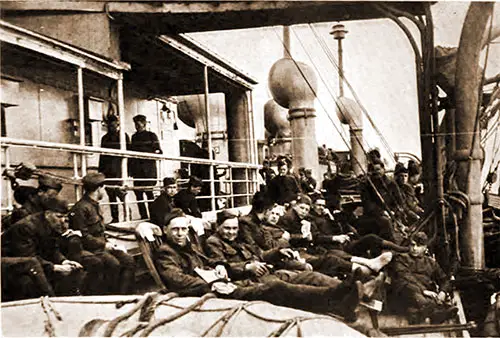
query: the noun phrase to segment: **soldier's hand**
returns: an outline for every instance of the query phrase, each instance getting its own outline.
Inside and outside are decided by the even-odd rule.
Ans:
[[[428,290],[424,290],[423,293],[425,296],[430,297],[437,300],[438,298],[438,294],[436,292]]]
[[[211,290],[218,293],[223,294],[229,295],[230,294],[235,290],[236,290],[237,286],[235,284],[231,283],[220,282],[216,282],[212,284]]]
[[[250,271],[255,275],[258,277],[264,276],[265,275],[269,273],[269,271],[266,263],[256,261],[256,262],[249,263],[245,265],[245,270]]]
[[[216,275],[221,279],[228,279],[228,273],[224,265],[217,265],[214,270],[215,270]]]
[[[287,241],[291,240],[290,239],[290,233],[288,231],[284,231],[281,237],[283,239]]]
[[[335,235],[337,236],[332,236],[332,240],[333,242],[337,242],[341,244],[345,244],[344,243],[349,241],[350,239],[351,238],[347,235]]]
[[[68,260],[64,260],[62,263],[62,265],[70,265],[74,270],[79,269],[83,269],[83,267],[79,262]]]
[[[68,276],[73,270],[72,266],[68,265],[59,264],[55,264],[54,267],[54,272],[58,273],[64,276]]]
[[[444,291],[440,291],[437,296],[437,299],[442,303],[444,303],[446,301],[447,295]]]
[[[288,248],[283,248],[279,250],[280,254],[284,256],[289,259],[295,259],[296,256],[294,251],[292,249]]]

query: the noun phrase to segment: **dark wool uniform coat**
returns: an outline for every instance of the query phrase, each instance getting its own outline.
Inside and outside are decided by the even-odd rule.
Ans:
[[[60,251],[60,235],[54,232],[45,217],[45,212],[39,212],[24,218],[11,226],[7,232],[2,235],[2,255],[13,257],[36,257],[44,268],[45,273],[49,274],[53,272],[54,264],[61,264],[66,258]]]
[[[150,221],[155,224],[159,226],[165,226],[165,218],[171,211],[175,206],[174,199],[164,192],[157,197],[149,207],[150,215]]]
[[[198,218],[202,218],[202,214],[195,195],[191,192],[189,187],[185,189],[178,192],[174,197],[174,202],[177,208],[181,208],[187,215],[190,215]]]
[[[130,150],[141,152],[162,154],[162,152],[158,138],[155,133],[148,131],[141,131],[132,135],[132,139],[130,147]],[[137,178],[157,178],[156,161],[154,160],[131,158],[129,161],[129,172],[132,177]]]
[[[283,176],[275,176],[270,182],[268,188],[268,193],[271,200],[281,205],[288,203],[295,199],[300,192],[300,188],[296,178],[292,175],[285,175]]]
[[[82,241],[83,249],[90,251],[90,252],[103,251],[106,244],[106,240],[104,236],[105,227],[98,201],[95,201],[86,194],[70,209],[70,228],[74,230],[78,230],[82,232]]]
[[[101,155],[99,159],[99,166],[98,170],[106,176],[106,178],[121,178],[122,174],[122,168],[121,166],[122,162],[122,158],[117,156],[105,155]],[[109,132],[102,137],[101,142],[101,147],[103,148],[120,149],[120,135],[118,131],[112,133]],[[125,133],[126,143],[126,149],[130,149],[130,140],[129,136]]]

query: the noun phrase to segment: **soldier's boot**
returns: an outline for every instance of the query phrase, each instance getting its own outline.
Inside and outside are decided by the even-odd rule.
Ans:
[[[119,289],[119,293],[124,295],[129,294],[133,291],[135,282],[135,271],[133,270],[128,269],[124,269],[121,274]]]

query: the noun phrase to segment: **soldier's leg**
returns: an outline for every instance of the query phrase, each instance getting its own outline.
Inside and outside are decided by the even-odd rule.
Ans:
[[[56,296],[74,296],[81,295],[81,289],[86,276],[86,271],[82,269],[72,271],[69,275],[64,275],[56,273],[51,276],[51,281],[54,286],[54,289]]]
[[[118,189],[114,188],[106,188],[106,190],[109,200],[110,203],[116,203],[118,199],[118,197],[117,199],[119,193]],[[119,221],[119,218],[118,205],[114,204],[110,204],[110,209],[112,218],[112,222],[114,223]]]
[[[1,261],[2,275],[2,300],[5,296],[11,300],[40,297],[41,295],[55,296],[52,286],[46,277],[42,266],[36,257],[2,257]]]
[[[297,272],[293,274],[280,274],[281,269],[275,272],[276,276],[280,277],[281,280],[292,284],[301,284],[315,286],[325,286],[334,288],[338,286],[342,283],[338,278],[331,277],[322,273],[318,272],[310,271],[305,271]]]
[[[339,276],[343,276],[352,272],[352,263],[344,259],[333,254],[329,253],[330,254],[320,256],[310,255],[306,255],[304,256],[309,264],[311,264],[315,271],[318,271],[329,276],[334,277]]]
[[[379,255],[383,249],[399,252],[408,252],[409,248],[404,246],[397,245],[396,243],[386,240],[374,234],[370,234],[362,237],[348,244],[345,249],[350,253],[356,256],[366,257],[368,251],[375,255]]]
[[[144,191],[142,190],[134,190],[134,191],[136,198],[138,209],[142,220],[143,219],[147,219],[148,217],[147,209],[146,208],[145,203],[143,200]],[[134,182],[134,186],[139,188],[148,185],[148,181],[142,181],[138,180]]]
[[[291,307],[316,312],[334,312],[344,316],[349,320],[355,319],[354,312],[363,294],[362,285],[360,282],[348,283],[342,283],[338,287],[334,288],[292,284],[280,281],[276,281],[248,287],[238,287],[230,296],[234,298],[251,301],[256,300],[262,300],[267,301],[276,305]]]
[[[119,261],[120,265],[120,274],[118,292],[121,294],[130,294],[134,290],[135,278],[135,274],[136,266],[134,258],[130,255],[122,251],[118,250],[110,250],[110,253]]]
[[[102,263],[103,275],[103,285],[102,289],[104,294],[115,294],[118,288],[120,275],[120,263],[118,259],[113,256],[110,252],[106,251],[95,254],[100,258]]]

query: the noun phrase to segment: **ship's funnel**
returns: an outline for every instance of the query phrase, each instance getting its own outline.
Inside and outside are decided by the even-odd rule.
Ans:
[[[178,96],[178,116],[180,120],[188,126],[196,128],[197,135],[196,142],[203,144],[208,138],[207,129],[208,125],[205,106],[205,96],[201,94],[199,95],[194,95]],[[214,93],[209,95],[210,111],[210,132],[212,140],[212,144],[215,152],[220,154],[216,159],[224,160],[228,160],[227,137],[227,125],[225,113],[225,97],[223,93]]]

